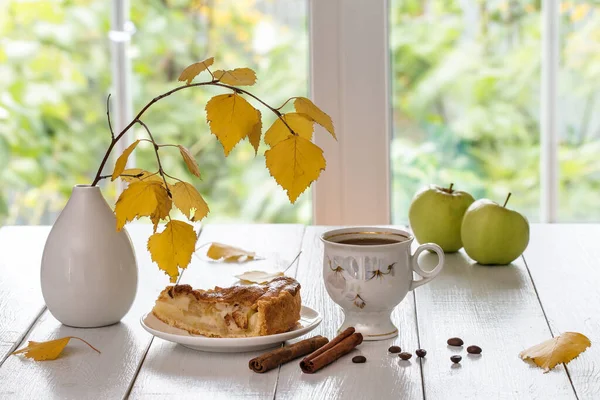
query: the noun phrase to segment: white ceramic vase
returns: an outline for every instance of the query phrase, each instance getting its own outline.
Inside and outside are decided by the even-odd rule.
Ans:
[[[99,188],[86,185],[77,185],[73,189],[70,199],[53,226],[46,243],[43,254],[41,268],[41,286],[44,299],[51,314],[65,325],[76,327],[101,327],[119,322],[128,311],[133,303],[137,289],[137,268],[134,250],[130,239],[126,231],[116,232],[116,220],[113,212],[103,197]]]

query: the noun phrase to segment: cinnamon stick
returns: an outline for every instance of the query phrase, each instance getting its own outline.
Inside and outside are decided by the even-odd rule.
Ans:
[[[361,333],[356,333],[354,327],[348,328],[327,344],[303,359],[300,364],[302,371],[306,373],[313,373],[326,366],[348,353],[357,346],[362,343],[363,338]]]
[[[292,360],[315,351],[328,343],[328,339],[322,336],[316,336],[311,338],[303,340],[292,345],[283,347],[264,354],[249,361],[249,368],[258,373],[263,373],[268,371]]]

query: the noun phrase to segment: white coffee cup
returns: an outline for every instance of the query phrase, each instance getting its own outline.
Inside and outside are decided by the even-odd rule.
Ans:
[[[410,233],[399,229],[366,227],[355,227],[328,231],[320,236],[324,244],[323,275],[326,289],[329,295],[344,311],[345,319],[339,331],[351,326],[363,334],[364,340],[382,340],[397,336],[398,330],[391,320],[391,312],[405,297],[408,292],[432,280],[442,270],[444,262],[444,252],[438,245],[431,243],[421,244],[411,256],[411,245],[414,239]],[[438,264],[430,271],[423,270],[418,263],[418,257],[425,249],[436,253],[439,259]],[[413,271],[423,279],[413,280]]]

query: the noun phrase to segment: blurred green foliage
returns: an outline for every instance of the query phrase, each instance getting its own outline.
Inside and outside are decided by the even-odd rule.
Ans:
[[[469,2],[453,0],[393,0],[391,10],[391,35],[394,114],[394,136],[392,144],[392,205],[394,222],[403,222],[413,194],[424,184],[435,183],[446,186],[453,182],[458,190],[469,190],[475,197],[485,197],[501,202],[509,191],[513,193],[510,205],[534,220],[539,219],[540,185],[540,144],[541,0],[480,0]],[[585,221],[600,220],[600,127],[600,118],[594,113],[600,67],[600,6],[595,2],[577,1],[561,3],[560,144],[559,218],[563,221],[581,220]]]

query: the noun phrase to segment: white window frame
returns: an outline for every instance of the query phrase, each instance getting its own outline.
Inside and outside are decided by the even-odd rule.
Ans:
[[[390,176],[391,100],[390,53],[388,41],[389,0],[309,0],[309,11],[311,95],[315,103],[330,114],[335,124],[338,140],[334,141],[320,128],[315,137],[316,143],[323,148],[327,161],[327,169],[313,187],[313,223],[324,225],[370,225],[391,223],[391,183]],[[558,206],[558,104],[557,94],[559,65],[559,0],[545,0],[542,5],[543,18],[541,99],[540,106],[541,124],[540,169],[541,185],[540,218],[542,222],[556,222]],[[132,31],[128,28],[129,0],[112,0],[112,29],[110,34],[113,63],[113,106],[116,130],[121,130],[131,118],[132,104],[129,74],[132,66],[126,52]],[[126,140],[120,142],[122,147],[128,145]]]

